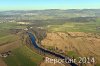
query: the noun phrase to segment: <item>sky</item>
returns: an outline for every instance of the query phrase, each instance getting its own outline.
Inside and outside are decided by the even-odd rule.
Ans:
[[[99,9],[100,7],[100,0],[0,0],[0,10],[36,10],[51,9]]]

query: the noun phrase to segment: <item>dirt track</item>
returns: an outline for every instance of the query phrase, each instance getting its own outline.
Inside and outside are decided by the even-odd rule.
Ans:
[[[7,66],[5,62],[0,58],[0,66]]]

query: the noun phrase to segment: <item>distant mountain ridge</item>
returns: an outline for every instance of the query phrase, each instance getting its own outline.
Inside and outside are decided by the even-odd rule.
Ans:
[[[71,9],[67,10],[53,9],[49,9],[47,10],[17,10],[5,11],[1,11],[0,14],[9,15],[31,15],[29,14],[34,15],[46,15],[53,16],[51,15],[56,16],[64,16],[62,15],[67,16],[73,15],[77,17],[100,17],[100,9]]]
[[[66,22],[64,21],[75,22],[81,22],[79,21],[84,22],[91,22],[96,21],[96,18],[100,18],[100,9],[71,9],[67,10],[53,9],[49,9],[45,10],[17,10],[3,11],[0,12],[0,21],[3,22],[10,22],[14,21],[12,22],[23,21],[30,21],[28,22],[32,21],[32,22],[36,20],[40,20],[44,22],[44,20],[48,20],[53,21],[51,20],[58,22],[59,22],[59,19],[62,23],[63,21]]]

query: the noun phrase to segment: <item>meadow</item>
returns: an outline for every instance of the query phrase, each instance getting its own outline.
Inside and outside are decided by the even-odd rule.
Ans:
[[[8,56],[10,57],[4,58],[4,60],[7,64],[9,66],[38,66],[40,62],[41,62],[43,57],[36,53],[35,53],[30,49],[26,46],[22,46],[18,48],[13,50],[12,53],[12,55]]]
[[[49,25],[46,27],[48,31],[57,32],[100,32],[100,22],[87,22],[83,23],[79,22],[81,23],[71,22],[67,22],[62,25]]]

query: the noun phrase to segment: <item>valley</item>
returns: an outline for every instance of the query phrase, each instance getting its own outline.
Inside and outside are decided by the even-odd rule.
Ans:
[[[29,37],[27,33],[28,31],[30,32],[35,36],[37,44],[41,47],[52,52],[57,53],[62,55],[67,56],[71,58],[86,57],[94,57],[95,59],[95,63],[86,64],[88,63],[86,63],[81,66],[100,66],[100,17],[99,15],[100,9],[86,9],[80,10],[76,9],[64,10],[55,9],[51,9],[49,10],[35,10],[25,11],[21,10],[17,11],[4,11],[0,12],[0,54],[5,54],[9,51],[11,51],[11,54],[6,57],[0,57],[0,65],[5,66],[69,66],[71,65],[63,64],[58,64],[46,63],[44,58],[47,57],[55,58],[57,57],[50,55],[52,54],[46,54],[40,51],[36,50],[32,44],[32,42]],[[80,66],[80,64],[78,65]]]

